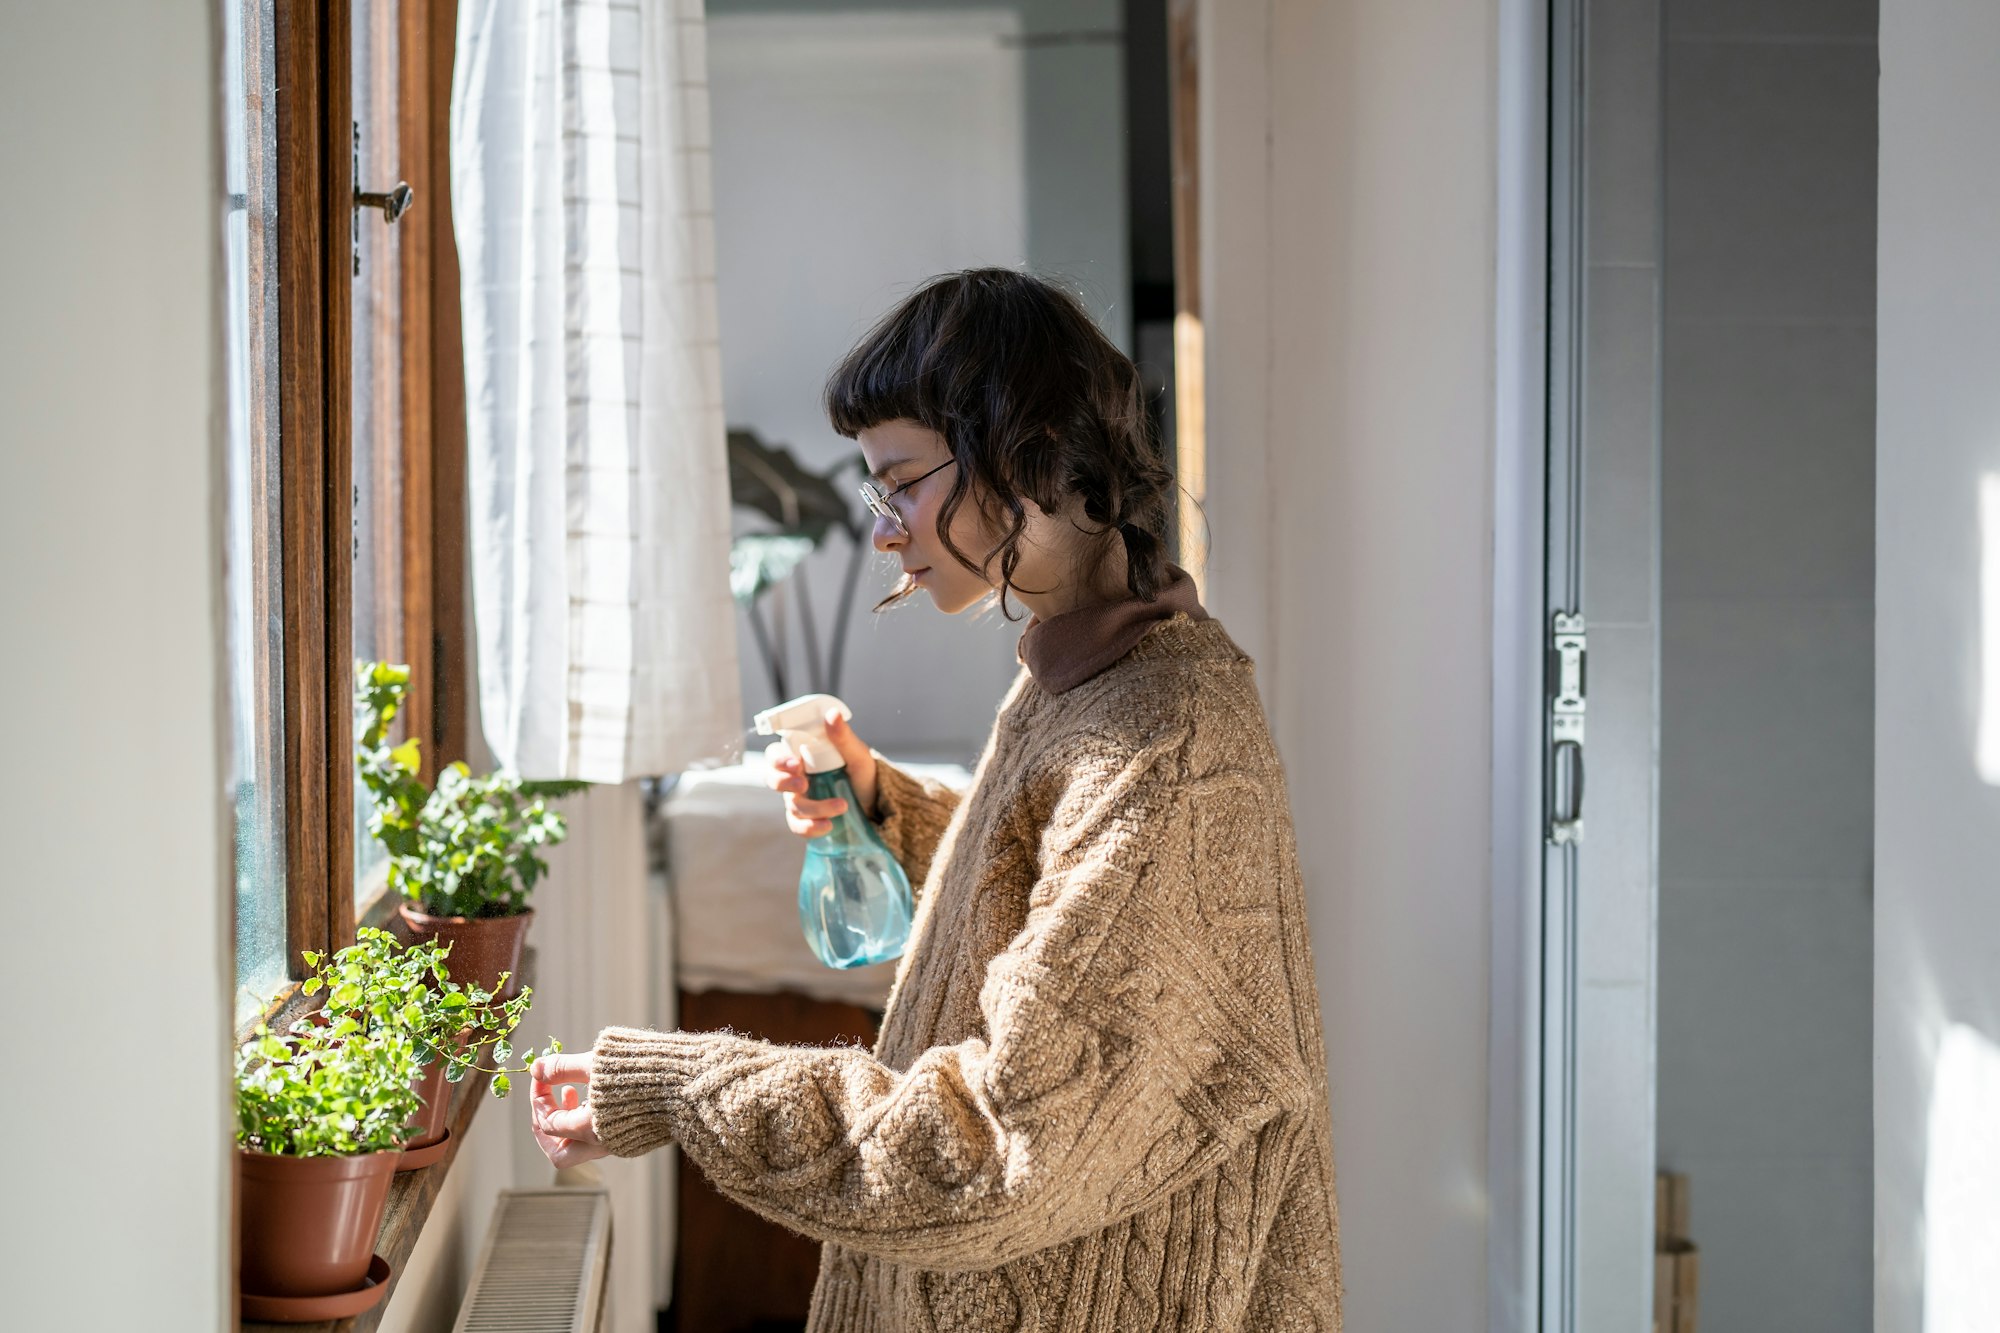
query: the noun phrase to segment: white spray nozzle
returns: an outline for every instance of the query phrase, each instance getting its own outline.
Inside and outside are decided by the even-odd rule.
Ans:
[[[826,717],[829,712],[837,713],[844,721],[851,717],[851,709],[835,696],[819,693],[798,697],[755,715],[756,731],[761,735],[779,735],[808,773],[826,772],[843,766],[844,761],[826,734]]]

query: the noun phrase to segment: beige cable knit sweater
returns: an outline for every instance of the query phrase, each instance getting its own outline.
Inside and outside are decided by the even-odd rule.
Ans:
[[[972,1333],[976,1331],[1339,1330],[1337,1217],[1320,1020],[1287,792],[1247,657],[1200,609],[1143,626],[1131,651],[1086,679],[1045,688],[1024,670],[1009,691],[966,798],[881,764],[880,829],[920,890],[917,918],[875,1050],[779,1047],[730,1035],[607,1029],[595,1044],[592,1098],[599,1135],[620,1156],[677,1141],[717,1187],[751,1209],[826,1243],[810,1326],[814,1333]]]

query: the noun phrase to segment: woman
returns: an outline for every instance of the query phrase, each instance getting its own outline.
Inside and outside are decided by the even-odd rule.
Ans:
[[[1163,558],[1169,487],[1134,368],[1064,292],[1029,276],[991,268],[935,278],[888,315],[836,370],[825,395],[832,424],[864,451],[876,548],[897,558],[906,576],[884,606],[923,591],[948,615],[995,597],[1030,611],[1016,676],[965,796],[898,771],[837,720],[831,728],[859,801],[919,888],[917,915],[875,1050],[787,1048],[722,1034],[606,1029],[591,1052],[536,1063],[535,1133],[557,1165],[678,1143],[717,1187],[749,1208],[826,1243],[809,1327],[817,1333],[1000,1330],[1338,1330],[1340,1321],[1337,1225],[1320,1019],[1286,790],[1246,657],[1197,602],[1190,578]],[[819,837],[840,804],[807,800],[800,765],[774,745],[770,768],[794,833]]]

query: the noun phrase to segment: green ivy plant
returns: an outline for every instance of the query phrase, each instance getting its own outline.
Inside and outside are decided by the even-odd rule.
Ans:
[[[400,1148],[414,1131],[411,1123],[422,1104],[412,1086],[419,1072],[416,1044],[408,1032],[395,1026],[370,1029],[296,1025],[289,1038],[279,1038],[260,1022],[253,1039],[236,1052],[237,1143],[257,1152],[299,1157],[348,1156]]]
[[[368,831],[389,853],[389,885],[431,916],[502,917],[520,914],[548,865],[539,853],[567,837],[566,821],[547,802],[581,790],[589,784],[572,781],[527,781],[505,771],[475,778],[464,763],[448,765],[430,790],[420,780],[420,742],[416,737],[391,746],[389,730],[409,690],[409,667],[373,661],[357,665],[357,764],[360,778],[375,800]]]
[[[362,926],[355,943],[327,958],[311,950],[302,955],[314,972],[301,987],[307,995],[328,994],[321,1021],[342,1032],[395,1027],[411,1036],[420,1067],[444,1061],[446,1081],[456,1083],[473,1071],[493,1074],[492,1093],[500,1098],[508,1095],[511,1075],[526,1072],[540,1053],[531,1048],[517,1054],[509,1041],[532,1002],[532,988],[523,987],[519,996],[504,1000],[479,987],[450,980],[448,965],[450,944],[432,940],[406,946],[389,932]],[[562,1044],[552,1036],[543,1053],[560,1053]],[[494,1066],[479,1064],[479,1053],[490,1048]],[[503,992],[510,974],[499,977]]]

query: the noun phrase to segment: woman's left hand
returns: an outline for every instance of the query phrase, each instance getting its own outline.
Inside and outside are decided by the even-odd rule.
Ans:
[[[609,1155],[594,1127],[592,1108],[586,1101],[593,1067],[590,1053],[544,1056],[532,1064],[531,1127],[538,1145],[556,1168],[566,1168]]]

